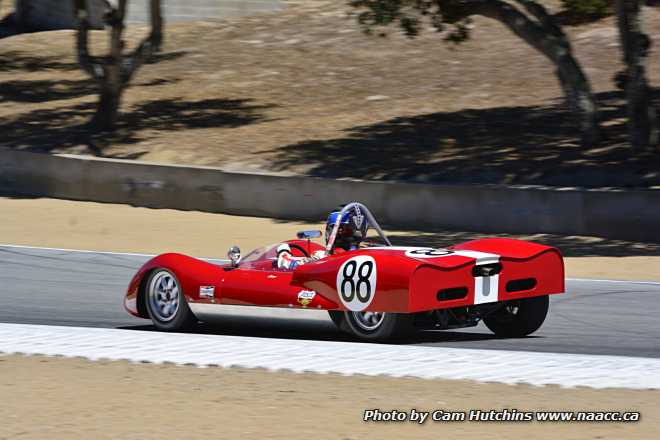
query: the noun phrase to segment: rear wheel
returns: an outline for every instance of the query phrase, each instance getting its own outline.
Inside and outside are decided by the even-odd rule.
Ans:
[[[346,331],[347,330],[345,326],[345,319],[344,312],[340,311],[332,310],[328,311],[329,315],[330,319],[331,319],[338,329]]]
[[[148,314],[156,328],[163,331],[182,331],[187,329],[197,322],[186,301],[180,283],[174,274],[170,271],[166,269],[156,269],[150,276],[146,286],[146,295],[145,300]]]
[[[520,337],[530,335],[540,328],[546,318],[549,307],[549,296],[539,296],[519,300],[515,300],[506,302],[503,307],[483,319],[486,326],[497,336],[510,337]]]
[[[384,342],[402,339],[409,335],[412,329],[412,315],[404,314],[377,312],[344,312],[344,326],[349,332],[358,338],[367,341]]]

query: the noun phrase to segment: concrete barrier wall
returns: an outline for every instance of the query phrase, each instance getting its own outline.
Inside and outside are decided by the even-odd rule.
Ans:
[[[189,0],[185,1],[177,0],[161,0],[165,20],[169,22],[228,18],[232,17],[252,15],[257,13],[281,10],[284,6],[281,0]],[[127,21],[132,22],[145,22],[149,20],[149,0],[130,0]]]
[[[80,200],[121,203],[157,208],[169,208],[277,218],[319,220],[331,209],[346,201],[357,200],[369,206],[380,221],[392,226],[418,228],[430,226],[452,229],[518,233],[557,233],[660,242],[660,190],[619,191],[542,188],[534,187],[441,185],[325,179],[312,177],[238,173],[207,167],[189,167],[62,155],[48,155],[0,149],[0,192]]]
[[[72,0],[15,0],[15,7],[16,13],[20,26],[27,29],[42,30],[72,29],[76,27],[76,20],[74,19],[73,4]],[[90,17],[90,23],[93,28],[98,29],[103,28],[103,5],[101,0],[87,0]]]
[[[281,0],[162,0],[162,8],[165,21],[170,22],[216,19],[250,15],[256,13],[281,10],[284,6]],[[72,29],[76,27],[76,22],[73,15],[73,6],[71,0],[15,0],[15,6],[21,25],[28,28],[41,30]],[[147,22],[149,18],[149,0],[129,0],[127,22]],[[103,2],[99,0],[87,0],[90,13],[90,20],[94,28],[103,28]]]

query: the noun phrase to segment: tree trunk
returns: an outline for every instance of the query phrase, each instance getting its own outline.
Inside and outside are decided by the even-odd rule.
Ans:
[[[102,132],[112,130],[116,123],[121,97],[121,90],[118,91],[109,87],[103,87],[100,93],[100,98],[97,106],[97,110],[92,121],[94,128]]]
[[[132,77],[146,59],[150,57],[159,48],[162,43],[163,24],[160,0],[150,0],[149,4],[152,29],[150,35],[142,41],[132,54],[124,56],[124,43],[123,39],[124,23],[127,7],[127,0],[118,0],[116,8],[106,2],[108,9],[105,19],[106,23],[110,28],[110,52],[107,57],[99,58],[90,55],[88,46],[89,20],[87,10],[87,0],[72,0],[76,16],[78,20],[77,45],[77,50],[79,62],[82,68],[99,83],[100,95],[96,113],[92,121],[92,126],[98,131],[109,131],[113,129],[117,120],[123,91],[130,82]]]
[[[121,96],[124,86],[122,78],[122,54],[124,43],[122,37],[124,29],[124,19],[126,14],[127,0],[119,0],[117,8],[110,11],[108,19],[108,23],[111,27],[110,40],[110,54],[104,69],[105,73],[101,88],[100,98],[95,117],[93,123],[97,129],[103,131],[112,130],[116,122],[121,100]]]
[[[115,124],[121,100],[121,94],[125,85],[122,76],[122,53],[124,44],[122,37],[124,26],[124,19],[126,14],[127,0],[119,0],[117,8],[112,8],[107,12],[106,21],[111,28],[110,37],[110,55],[102,61],[90,55],[88,46],[89,20],[86,0],[74,0],[74,10],[78,20],[77,45],[78,58],[82,68],[98,82],[100,91],[96,114],[92,120],[92,125],[97,131],[111,131]]]
[[[518,0],[532,14],[538,19],[538,23],[534,21],[514,7],[501,0],[467,0],[462,3],[465,15],[480,15],[493,19],[498,20],[524,41],[548,58],[556,67],[556,73],[569,103],[579,116],[583,145],[593,145],[599,141],[598,108],[592,93],[589,81],[576,60],[572,54],[570,44],[561,30],[541,5],[534,1]]]
[[[89,75],[98,80],[103,73],[100,66],[95,66],[88,50],[88,35],[90,26],[88,13],[86,5],[86,0],[73,0],[74,15],[75,15],[77,22],[76,45],[76,49],[79,63],[82,69],[88,73]]]
[[[646,68],[650,46],[650,38],[642,31],[642,20],[640,14],[641,0],[617,0],[617,15],[624,62],[626,66],[623,76],[627,105],[629,138],[633,148],[639,150],[653,148],[658,144],[658,122],[657,113],[651,98],[652,92],[648,84],[646,73]]]
[[[161,4],[161,0],[150,0],[150,13],[151,29],[150,38],[153,49],[154,52],[158,52],[162,46],[163,38],[163,29],[164,21],[162,15]]]

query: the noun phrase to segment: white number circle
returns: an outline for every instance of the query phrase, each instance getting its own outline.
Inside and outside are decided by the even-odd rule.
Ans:
[[[415,249],[411,249],[405,252],[405,256],[416,258],[432,258],[443,257],[448,255],[452,255],[454,252],[450,250],[444,249],[422,248],[417,248]]]
[[[367,308],[371,303],[376,293],[377,271],[376,263],[373,257],[365,255],[353,257],[344,262],[339,269],[336,280],[336,286],[339,297],[343,305],[350,311],[361,311]]]

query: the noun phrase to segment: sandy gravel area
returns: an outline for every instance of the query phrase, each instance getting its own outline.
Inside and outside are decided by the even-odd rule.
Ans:
[[[0,198],[0,243],[9,244],[121,252],[158,253],[170,251],[208,257],[223,257],[230,245],[239,245],[244,253],[259,246],[295,237],[297,231],[307,229],[319,229],[321,224],[175,210],[141,208],[121,205],[48,199],[22,199]],[[558,236],[545,234],[518,236],[499,234],[505,236],[527,239],[558,246],[566,257],[567,276],[572,277],[660,281],[660,244],[639,243],[590,237]],[[434,231],[398,231],[385,228],[394,243],[402,245],[443,246],[488,235],[476,232]]]
[[[183,367],[168,365],[131,364],[124,362],[91,362],[81,359],[9,356],[0,358],[0,438],[43,439],[171,439],[175,438],[270,439],[436,439],[440,438],[489,439],[531,438],[538,439],[651,439],[660,436],[660,392],[610,389],[604,390],[477,384],[472,382],[308,374],[255,370]],[[405,423],[366,423],[362,421],[364,409],[454,411],[516,409],[520,411],[556,410],[567,411],[641,411],[641,421],[636,423],[447,422]]]

